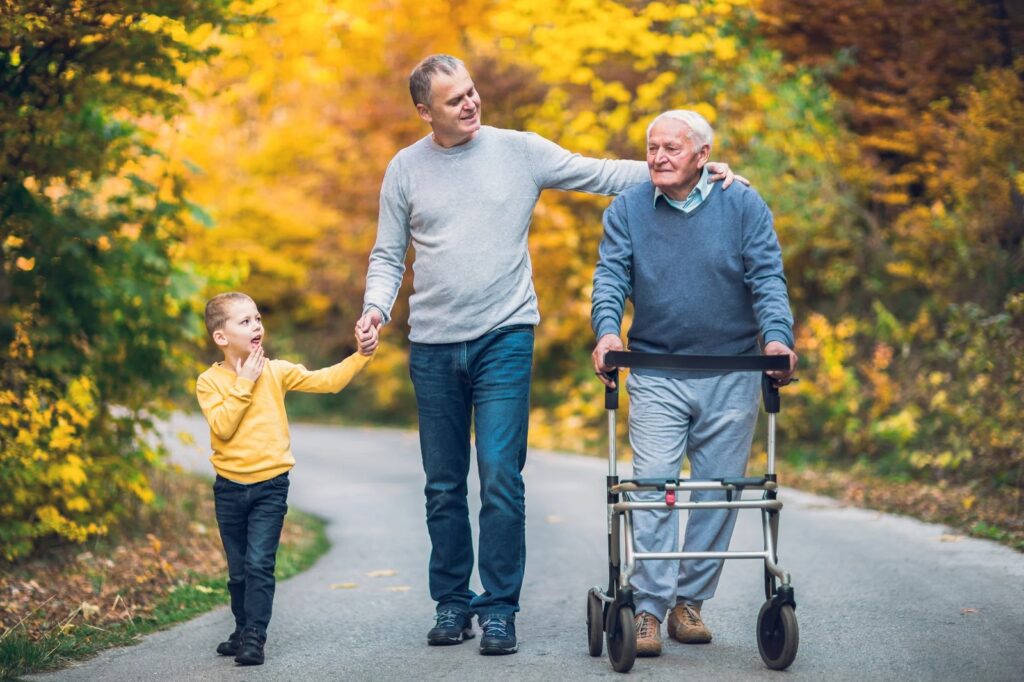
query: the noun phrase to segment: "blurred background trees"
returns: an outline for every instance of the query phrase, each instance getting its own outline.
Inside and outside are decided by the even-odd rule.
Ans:
[[[188,399],[189,381],[213,354],[202,342],[197,307],[205,295],[230,286],[252,293],[265,315],[271,352],[319,366],[351,353],[384,168],[396,151],[428,133],[408,100],[407,73],[426,54],[448,51],[465,59],[481,92],[485,124],[536,131],[580,154],[642,159],[645,126],[662,109],[700,110],[717,130],[713,156],[750,178],[776,214],[796,318],[803,380],[787,393],[786,443],[792,457],[810,464],[858,468],[910,480],[967,485],[964,507],[988,493],[1014,504],[1018,523],[1024,467],[1024,269],[1024,109],[1021,7],[1012,2],[701,0],[685,3],[591,0],[556,3],[534,0],[262,1],[247,5],[183,0],[159,3],[9,3],[0,10],[0,132],[2,139],[0,334],[4,381],[0,399],[0,484],[17,499],[0,502],[0,540],[20,553],[37,536],[55,532],[78,539],[117,519],[126,488],[143,501],[147,453],[134,428],[177,392]],[[543,321],[538,329],[531,439],[538,446],[594,451],[603,435],[599,387],[588,370],[590,282],[607,199],[548,191],[536,211],[530,242]],[[405,358],[407,282],[378,358],[357,385],[330,400],[289,398],[291,414],[415,424]]]
[[[186,198],[184,178],[167,164],[169,151],[156,146],[156,130],[184,112],[181,96],[191,68],[214,55],[194,32],[228,28],[236,17],[220,0],[144,0],[122,3],[92,2],[59,3],[19,0],[0,5],[0,377],[0,548],[7,559],[26,553],[36,539],[57,536],[79,541],[98,534],[152,498],[146,471],[158,457],[145,438],[153,409],[168,405],[171,393],[182,386],[193,352],[190,346],[198,328],[196,310],[204,283],[200,265],[182,259],[185,224],[204,213]]]

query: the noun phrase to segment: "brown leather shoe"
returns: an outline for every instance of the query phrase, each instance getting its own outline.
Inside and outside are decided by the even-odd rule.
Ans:
[[[660,621],[653,615],[645,611],[641,611],[634,617],[634,623],[636,634],[636,650],[637,656],[646,657],[655,657],[660,655],[662,651],[662,641],[660,631]]]
[[[668,630],[671,637],[679,642],[691,644],[707,643],[712,640],[712,634],[703,621],[701,616],[700,607],[679,602],[670,612],[668,619]]]

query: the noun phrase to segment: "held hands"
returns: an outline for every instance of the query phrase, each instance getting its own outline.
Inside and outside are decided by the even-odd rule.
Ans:
[[[785,355],[789,357],[789,371],[780,370],[770,371],[766,373],[772,378],[777,387],[786,385],[792,381],[792,377],[798,360],[797,354],[791,349],[784,344],[778,341],[774,341],[767,343],[762,354],[766,355]]]
[[[624,348],[621,338],[615,334],[605,334],[599,340],[592,353],[592,357],[595,373],[602,383],[611,388],[615,388],[615,382],[605,374],[615,368],[605,364],[605,354],[610,351],[622,351]]]
[[[748,186],[751,184],[749,180],[742,176],[734,173],[726,163],[722,162],[708,162],[706,165],[709,171],[709,180],[712,182],[722,180],[722,188],[725,189],[729,187],[735,179]]]
[[[263,347],[260,345],[250,353],[244,362],[240,358],[236,360],[235,372],[239,376],[255,382],[262,373],[266,360]]]
[[[371,309],[356,322],[355,329],[355,336],[358,346],[359,353],[363,355],[372,355],[379,345],[379,332],[382,325],[382,317],[380,312],[375,309]]]

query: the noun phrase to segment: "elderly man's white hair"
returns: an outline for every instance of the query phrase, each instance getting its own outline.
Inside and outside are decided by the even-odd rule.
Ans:
[[[705,144],[711,147],[713,140],[713,130],[707,120],[697,112],[690,110],[669,110],[658,115],[647,128],[646,139],[649,144],[652,129],[659,122],[666,119],[678,120],[686,125],[691,132],[688,136],[695,143],[698,149]]]

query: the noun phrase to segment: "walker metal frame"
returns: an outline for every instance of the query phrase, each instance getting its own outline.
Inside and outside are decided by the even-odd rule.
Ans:
[[[605,403],[608,419],[608,446],[607,507],[609,580],[607,591],[598,586],[589,589],[587,600],[588,645],[591,656],[601,656],[603,640],[607,640],[609,659],[616,672],[627,672],[632,668],[636,655],[636,636],[634,628],[635,602],[629,581],[635,570],[637,561],[696,559],[757,559],[763,561],[766,600],[758,613],[756,635],[760,655],[769,669],[784,670],[795,658],[800,639],[795,613],[796,604],[790,574],[778,565],[777,549],[779,518],[783,503],[777,499],[778,482],[775,469],[776,419],[781,403],[778,389],[767,374],[762,374],[762,398],[767,417],[767,471],[762,477],[728,477],[715,480],[675,479],[619,479],[617,472],[616,433],[616,415],[618,407],[618,369],[610,374],[616,388],[606,388]],[[634,548],[633,510],[666,509],[676,510],[709,509],[757,509],[761,511],[764,543],[761,551],[720,551],[639,552]],[[788,358],[784,356],[689,356],[613,351],[606,354],[606,363],[616,367],[718,371],[766,371],[788,369]],[[725,501],[694,502],[678,499],[678,491],[719,490],[726,493]],[[665,494],[665,501],[639,501],[631,498],[631,492],[657,491]],[[743,499],[745,490],[764,491],[760,499]]]

